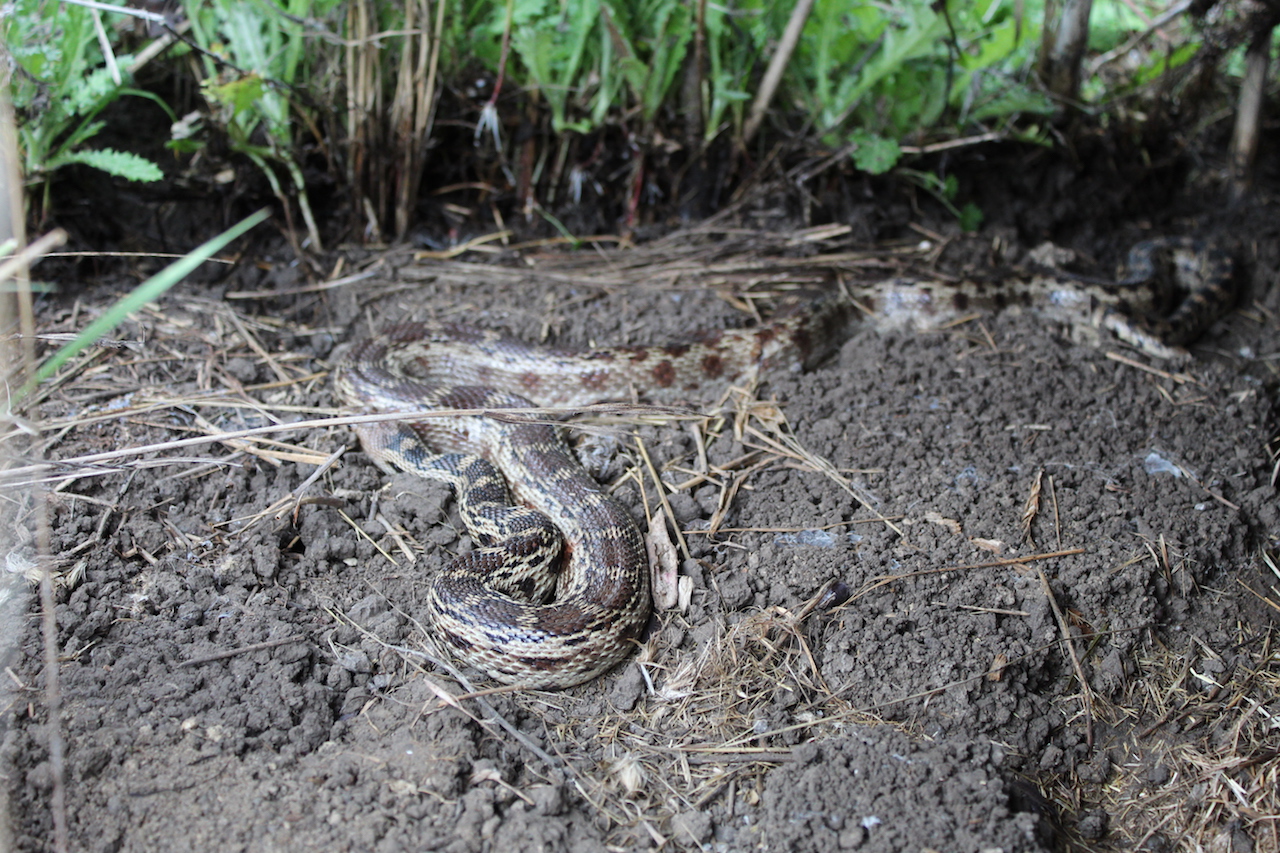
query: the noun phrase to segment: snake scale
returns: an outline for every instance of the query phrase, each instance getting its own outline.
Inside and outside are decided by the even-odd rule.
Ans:
[[[338,394],[351,410],[378,413],[449,409],[495,411],[533,406],[574,407],[605,400],[695,396],[756,371],[807,366],[832,351],[857,313],[872,310],[887,324],[936,325],[976,308],[1042,301],[1052,317],[1066,315],[1101,326],[1157,357],[1175,356],[1221,314],[1230,302],[1230,262],[1224,255],[1182,238],[1141,243],[1129,254],[1129,276],[1109,287],[1085,287],[1050,271],[1038,271],[1001,290],[894,278],[824,297],[757,327],[700,332],[679,344],[577,350],[533,345],[502,334],[453,323],[409,323],[392,326],[354,347],[335,373]],[[583,683],[612,668],[629,654],[650,618],[650,581],[644,542],[635,520],[581,468],[557,426],[510,417],[453,416],[357,426],[363,447],[380,464],[451,484],[459,495],[459,512],[479,547],[454,559],[432,582],[426,599],[433,630],[457,656],[501,682],[532,688],[560,688]]]

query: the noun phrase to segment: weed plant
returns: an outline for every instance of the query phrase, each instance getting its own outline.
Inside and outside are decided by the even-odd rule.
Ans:
[[[315,126],[315,101],[305,93],[310,76],[327,67],[308,46],[321,44],[315,33],[307,34],[308,20],[326,17],[337,4],[337,0],[287,0],[282,4],[258,0],[186,0],[184,6],[192,40],[197,44],[202,77],[201,90],[209,104],[213,121],[224,130],[233,150],[251,160],[263,174],[287,212],[290,208],[289,197],[276,170],[281,168],[292,185],[313,248],[321,248],[319,230],[310,205],[295,137],[293,115],[298,115],[304,125]],[[190,136],[181,147],[188,151],[199,144]]]
[[[476,115],[449,116],[477,121],[524,211],[538,209],[536,197],[577,196],[595,154],[562,168],[580,139],[598,152],[602,134],[630,163],[632,208],[650,188],[642,168],[654,151],[678,152],[674,164],[704,157],[711,148],[742,151],[745,115],[793,8],[763,0],[484,0],[184,0],[181,21],[186,33],[162,58],[194,71],[207,107],[198,121],[178,121],[171,147],[180,154],[200,151],[215,132],[262,171],[287,212],[298,206],[312,245],[319,247],[319,230],[309,199],[303,152],[320,152],[331,176],[348,181],[355,214],[368,220],[366,235],[408,230],[422,174],[429,173],[436,111],[442,91],[458,92],[480,76],[494,86]],[[981,0],[974,4],[905,0],[875,4],[815,0],[772,104],[763,137],[748,154],[753,163],[785,138],[848,155],[858,169],[878,174],[898,167],[906,155],[956,138],[1048,140],[1044,117],[1062,107],[1045,96],[1034,75],[1045,7],[1043,0]],[[9,81],[20,113],[21,139],[28,180],[40,180],[64,164],[80,161],[134,179],[155,179],[160,170],[136,155],[89,148],[103,107],[125,94],[156,98],[131,86],[128,56],[115,57],[122,15],[49,0],[18,0],[7,5],[3,31],[13,62]],[[1185,14],[1164,20],[1164,3],[1096,3],[1091,64],[1086,69],[1082,106],[1101,103],[1188,64],[1203,42]],[[522,168],[515,167],[502,137],[518,119],[526,128]],[[906,171],[903,176],[951,201],[946,184]],[[465,97],[449,103],[472,110]]]
[[[7,85],[18,119],[18,136],[25,179],[29,185],[45,183],[52,172],[71,163],[83,164],[132,181],[155,181],[163,177],[159,166],[135,153],[86,146],[105,126],[97,116],[114,101],[127,95],[151,99],[172,115],[167,105],[155,95],[132,86],[133,56],[115,54],[119,39],[114,24],[121,16],[73,4],[34,0],[18,0],[7,4],[0,19],[7,56],[0,68],[0,82]]]

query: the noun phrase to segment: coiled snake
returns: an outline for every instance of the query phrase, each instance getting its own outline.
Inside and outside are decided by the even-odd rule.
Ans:
[[[365,450],[379,463],[452,484],[459,495],[459,512],[480,547],[455,559],[431,584],[426,603],[433,630],[459,657],[500,681],[532,688],[560,688],[582,683],[612,668],[629,654],[650,616],[650,581],[644,542],[634,519],[581,468],[557,427],[515,417],[456,416],[364,425],[357,429]],[[686,343],[663,346],[576,350],[537,346],[497,333],[451,323],[410,323],[389,327],[354,348],[336,372],[335,385],[346,406],[365,412],[413,412],[428,409],[496,410],[540,406],[576,407],[601,400],[703,394],[708,384],[728,382],[756,370],[813,363],[838,344],[855,311],[872,307],[891,321],[934,324],[984,303],[982,288],[893,279],[843,295],[829,295],[800,310],[753,328],[698,333]],[[1130,256],[1130,276],[1113,289],[1086,288],[1044,271],[1023,279],[1057,316],[1064,308],[1163,358],[1175,354],[1218,316],[1229,301],[1230,265],[1224,257],[1183,239],[1141,243]],[[1180,302],[1153,292],[1156,279],[1181,292]],[[998,293],[996,302],[1026,301],[1017,288]]]

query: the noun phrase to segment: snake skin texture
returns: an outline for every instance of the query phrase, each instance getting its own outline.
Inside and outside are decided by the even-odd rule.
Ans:
[[[427,603],[433,630],[461,658],[499,681],[531,688],[561,688],[588,681],[625,659],[648,620],[651,600],[648,564],[643,539],[632,516],[582,469],[556,426],[514,418],[460,416],[358,426],[362,446],[381,464],[452,484],[462,497],[460,513],[481,547],[456,559],[431,583]],[[382,412],[461,409],[494,411],[535,405],[568,407],[629,396],[632,392],[690,394],[765,366],[801,366],[848,318],[851,309],[840,300],[820,300],[819,304],[758,328],[707,333],[687,344],[578,351],[534,346],[514,338],[455,324],[410,323],[391,327],[354,348],[338,371],[335,383],[341,399],[354,410]]]
[[[1124,275],[1114,282],[1083,278],[1038,265],[981,280],[941,281],[900,276],[850,288],[852,297],[880,328],[939,328],[976,312],[1023,310],[1070,326],[1102,328],[1148,355],[1164,360],[1181,361],[1189,357],[1184,347],[1202,335],[1235,301],[1232,259],[1228,255],[1195,238],[1165,237],[1141,241],[1129,250]]]
[[[1140,243],[1129,256],[1129,276],[1107,287],[1085,286],[1052,271],[1038,270],[997,291],[988,285],[891,279],[819,297],[758,327],[695,333],[687,342],[669,345],[575,350],[534,345],[502,334],[452,323],[409,323],[390,327],[355,346],[335,373],[335,387],[346,406],[358,412],[418,412],[426,409],[495,411],[534,406],[572,407],[618,399],[706,399],[722,386],[761,370],[802,369],[820,360],[842,341],[853,318],[871,311],[885,324],[937,325],[978,308],[1044,303],[1044,313],[1099,325],[1158,358],[1179,357],[1182,345],[1198,336],[1231,302],[1229,259],[1193,241],[1175,239]],[[531,688],[562,688],[586,682],[622,662],[635,646],[650,616],[650,578],[643,538],[633,518],[582,469],[557,427],[512,414],[505,417],[452,415],[357,427],[364,448],[379,464],[450,483],[459,495],[461,517],[480,546],[450,563],[430,585],[427,602],[432,629],[457,656],[499,681]]]

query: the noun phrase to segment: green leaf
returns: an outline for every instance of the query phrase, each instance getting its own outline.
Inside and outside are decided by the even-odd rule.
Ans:
[[[45,171],[51,171],[71,163],[79,163],[100,169],[113,175],[131,180],[147,182],[157,181],[163,178],[163,173],[157,165],[141,156],[128,152],[122,152],[111,149],[99,149],[67,152],[52,159],[45,164]]]
[[[95,70],[77,83],[68,93],[71,99],[72,111],[78,115],[87,115],[97,112],[117,97],[124,84],[117,84],[110,70],[104,66]]]
[[[86,121],[59,144],[59,150],[63,151],[77,148],[89,139],[96,135],[105,125],[104,121],[99,120],[95,121]]]
[[[898,141],[883,137],[860,128],[849,134],[849,141],[856,146],[852,153],[852,158],[858,169],[875,175],[882,174],[893,168],[901,157],[901,150]]]
[[[959,210],[957,218],[959,224],[963,231],[971,233],[977,231],[983,222],[984,216],[983,212],[977,205],[972,202],[968,202]]]
[[[1051,115],[1055,109],[1054,103],[1043,93],[1024,86],[1015,86],[997,94],[989,101],[975,107],[970,115],[970,120],[979,122],[994,118],[1000,118],[1017,113],[1029,113],[1041,115]]]
[[[958,57],[959,66],[967,70],[977,70],[992,67],[1012,54],[1018,45],[1019,28],[1016,21],[1011,20],[993,28],[972,44],[969,51],[962,51]]]
[[[948,174],[942,183],[941,188],[942,197],[948,201],[954,201],[959,191],[959,183],[957,177],[953,174]]]
[[[1134,85],[1143,85],[1169,71],[1179,68],[1191,60],[1200,51],[1201,46],[1197,44],[1185,44],[1177,47],[1169,54],[1154,56],[1140,68],[1134,78]]]
[[[599,15],[599,4],[593,0],[576,0],[566,4],[551,17],[530,19],[513,28],[510,45],[528,70],[530,85],[540,90],[552,109],[553,127],[557,133],[569,129],[590,129],[590,124],[583,119],[573,123],[568,117],[569,98],[584,84],[580,70]],[[515,21],[520,22],[519,11],[522,7],[518,3]],[[532,11],[541,13],[540,5]]]
[[[181,139],[172,139],[165,143],[166,148],[180,154],[189,154],[197,152],[206,147],[203,141],[192,138],[183,138]]]
[[[265,88],[262,78],[256,74],[248,74],[226,83],[218,83],[207,79],[202,86],[206,97],[222,105],[231,107],[233,113],[239,115],[252,109],[255,101],[263,96]]]
[[[512,21],[513,27],[523,27],[546,14],[546,0],[516,0],[513,5],[512,14]],[[501,36],[504,28],[505,10],[499,14],[495,15],[490,24],[490,30],[494,36]]]

